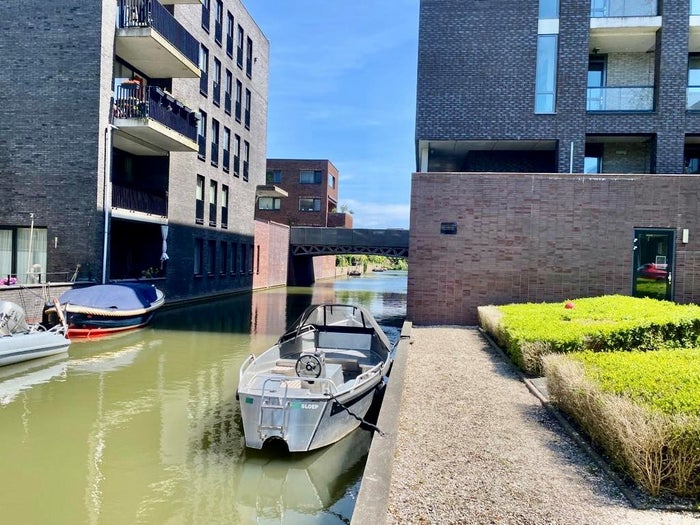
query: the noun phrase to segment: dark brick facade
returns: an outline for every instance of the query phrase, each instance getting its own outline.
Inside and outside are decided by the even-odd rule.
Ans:
[[[635,228],[668,228],[676,231],[674,282],[674,300],[681,303],[700,302],[700,177],[692,175],[585,176],[534,174],[419,173],[413,175],[412,185],[408,293],[408,315],[416,324],[450,324],[471,325],[476,323],[476,308],[481,305],[526,302],[554,301],[606,294],[631,294],[633,277],[633,240]],[[456,235],[441,235],[440,226],[444,221],[458,224]],[[689,243],[682,243],[682,229],[689,229]]]

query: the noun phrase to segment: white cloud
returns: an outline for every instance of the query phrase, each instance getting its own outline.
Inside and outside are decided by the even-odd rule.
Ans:
[[[368,202],[353,200],[349,200],[343,201],[341,198],[342,203],[348,206],[349,209],[353,211],[353,228],[360,228],[380,229],[389,228],[398,228],[409,229],[410,204],[389,204],[377,202]]]

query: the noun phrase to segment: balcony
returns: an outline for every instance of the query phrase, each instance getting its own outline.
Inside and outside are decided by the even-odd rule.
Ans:
[[[591,5],[590,32],[589,45],[591,49],[596,48],[600,49],[604,52],[646,52],[655,48],[656,34],[662,24],[662,17],[658,15],[658,6],[656,0],[592,0]]]
[[[113,217],[148,222],[163,223],[167,223],[167,214],[168,200],[165,194],[161,195],[143,191],[119,185],[113,183],[112,188],[112,213]]]
[[[587,111],[592,112],[651,112],[654,108],[654,90],[653,86],[626,86],[624,87],[596,87],[587,89]]]
[[[196,113],[156,86],[144,87],[138,84],[126,84],[116,87],[113,109],[114,124],[118,129],[114,135],[114,146],[137,155],[155,155],[167,152],[197,152],[197,128]]]
[[[115,36],[115,54],[149,77],[158,78],[198,78],[200,75],[198,65],[199,45],[196,39],[156,0],[118,0],[117,21],[117,28]]]

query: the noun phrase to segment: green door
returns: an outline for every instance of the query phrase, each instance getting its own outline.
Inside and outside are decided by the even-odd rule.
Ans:
[[[673,300],[673,265],[675,241],[675,231],[668,229],[635,229],[634,248],[634,257],[633,297],[647,297],[665,300]]]

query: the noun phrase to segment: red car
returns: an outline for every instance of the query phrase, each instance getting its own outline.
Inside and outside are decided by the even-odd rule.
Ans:
[[[665,269],[667,265],[663,265],[663,268],[659,267],[662,266],[654,263],[648,263],[641,266],[637,269],[640,277],[657,280],[662,280],[667,279],[668,275],[668,271]]]

